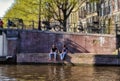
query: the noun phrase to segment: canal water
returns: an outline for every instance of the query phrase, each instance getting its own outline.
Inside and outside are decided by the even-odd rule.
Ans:
[[[91,66],[67,66],[57,65],[59,66],[51,65],[0,65],[0,81],[120,81],[120,67],[104,67],[98,66],[100,67],[93,66],[95,67]]]

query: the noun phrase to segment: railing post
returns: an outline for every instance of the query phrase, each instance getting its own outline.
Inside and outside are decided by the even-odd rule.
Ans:
[[[34,19],[32,22],[32,29],[34,29]]]
[[[76,29],[75,24],[77,23],[74,23],[74,27],[73,31],[76,32]]]
[[[120,47],[119,43],[118,39],[119,41],[118,32],[118,24],[116,22],[115,26],[115,30],[116,40],[116,49],[119,56],[119,45]]]
[[[38,30],[41,30],[41,0],[39,0],[39,12],[38,16],[39,14],[38,18],[39,16],[38,23]]]

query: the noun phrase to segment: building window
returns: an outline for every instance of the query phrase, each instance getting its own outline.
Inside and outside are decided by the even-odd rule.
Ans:
[[[93,4],[94,3],[90,3],[91,12],[95,11],[92,9],[94,9],[93,6],[94,8]]]
[[[114,0],[115,7],[115,11],[119,10],[118,9],[118,5],[117,0]]]
[[[87,12],[89,15],[90,11],[90,6],[88,2],[87,4]]]
[[[97,2],[95,2],[94,5],[94,11],[97,11]]]
[[[115,4],[114,0],[112,0],[112,10],[114,13],[115,9]]]
[[[118,10],[120,10],[120,0],[118,0]]]
[[[104,16],[104,4],[101,4],[101,16]]]

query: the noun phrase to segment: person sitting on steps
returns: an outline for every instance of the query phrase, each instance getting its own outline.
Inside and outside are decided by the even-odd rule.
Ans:
[[[49,60],[53,59],[52,58],[52,54],[54,57],[54,61],[56,61],[57,53],[57,47],[53,44],[49,54]]]
[[[67,49],[66,45],[64,45],[62,51],[62,53],[60,53],[60,59],[63,60],[64,60],[65,57],[68,51],[68,47]]]

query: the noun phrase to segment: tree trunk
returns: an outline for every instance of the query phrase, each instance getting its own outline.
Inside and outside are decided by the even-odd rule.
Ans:
[[[63,22],[63,31],[66,32],[67,32],[67,26],[66,28],[67,24],[67,20],[66,20],[64,21]]]

